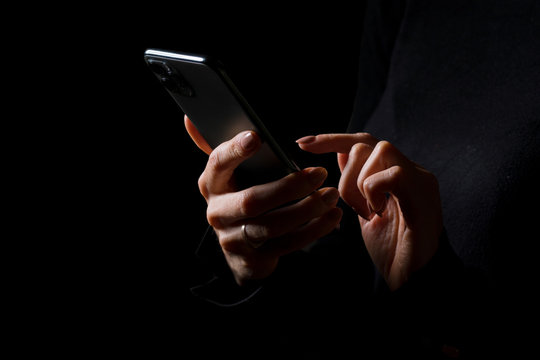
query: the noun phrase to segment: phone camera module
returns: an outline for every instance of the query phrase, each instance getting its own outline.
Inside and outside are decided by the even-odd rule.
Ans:
[[[148,63],[151,69],[158,77],[165,88],[170,91],[185,97],[193,97],[195,93],[192,87],[184,77],[172,68],[169,65],[162,61],[152,59],[148,61]]]
[[[147,61],[150,68],[156,75],[161,76],[165,76],[172,75],[173,71],[172,70],[165,62],[154,60],[155,59],[151,59]]]

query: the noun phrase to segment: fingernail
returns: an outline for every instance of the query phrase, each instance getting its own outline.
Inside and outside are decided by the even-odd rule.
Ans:
[[[257,144],[257,140],[254,135],[253,132],[249,131],[242,137],[241,142],[240,141],[242,147],[245,151],[249,151],[253,150],[256,146]]]
[[[306,136],[301,138],[297,140],[296,139],[296,143],[301,144],[308,144],[314,142],[316,138],[316,136],[315,136],[309,135],[311,136]]]
[[[316,185],[320,184],[327,176],[327,172],[325,168],[316,167],[318,168],[314,168],[306,169],[308,176],[309,181]]]
[[[339,197],[339,193],[337,189],[331,188],[324,192],[321,197],[324,203],[330,206],[335,205]]]

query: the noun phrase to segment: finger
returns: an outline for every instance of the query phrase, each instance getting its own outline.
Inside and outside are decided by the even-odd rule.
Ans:
[[[364,188],[368,201],[371,205],[374,211],[380,215],[384,211],[388,201],[386,195],[388,193],[392,194],[399,203],[400,209],[407,223],[409,228],[413,229],[420,224],[423,232],[434,234],[438,236],[442,223],[442,219],[438,183],[436,177],[431,173],[421,168],[415,166],[405,167],[396,165],[372,175],[364,180]]]
[[[306,136],[296,141],[302,150],[318,154],[333,152],[340,153],[348,153],[356,143],[362,143],[374,147],[378,140],[368,133],[356,133],[354,134],[324,134],[313,136]]]
[[[329,233],[336,228],[340,221],[343,213],[340,208],[334,208],[321,216],[311,221],[297,230],[279,238],[273,239],[265,244],[261,249],[274,256],[279,257],[302,249],[313,242]]]
[[[398,150],[391,144],[386,141],[380,141],[377,145],[366,161],[358,178],[357,187],[366,199],[373,212],[379,213],[384,210],[386,199],[385,191],[392,193],[399,197],[397,188],[389,188],[385,190],[373,185],[397,185],[395,183],[404,171],[408,171],[412,167],[412,163]],[[379,176],[374,176],[380,174]]]
[[[184,124],[187,131],[191,138],[199,149],[200,149],[208,155],[212,152],[212,148],[210,146],[204,138],[199,132],[198,130],[188,117],[185,114],[184,119]]]
[[[270,183],[259,185],[237,192],[231,192],[210,200],[207,212],[208,222],[215,228],[219,229],[238,222],[242,220],[255,218],[270,211],[293,201],[304,198],[320,187],[326,178],[328,173],[324,168],[309,168],[290,174],[283,178]]]
[[[358,178],[366,161],[370,156],[373,150],[371,146],[361,143],[357,143],[352,148],[348,156],[348,160],[346,165],[342,172],[339,184],[339,191],[342,198],[348,205],[352,207],[355,212],[364,218],[369,219],[370,212],[365,198],[358,186]]]
[[[291,205],[277,209],[251,222],[246,225],[246,235],[252,244],[261,244],[270,239],[276,238],[293,231],[312,220],[321,216],[335,207],[339,198],[339,193],[337,189],[333,188],[325,188],[317,191],[302,200]]]
[[[349,158],[349,154],[347,153],[338,153],[337,156],[338,165],[340,169],[340,170],[342,174],[344,170]]]
[[[392,166],[392,167],[374,174],[365,179],[363,183],[363,187],[368,201],[373,211],[381,216],[385,209],[387,204],[387,198],[386,194],[389,193],[393,194],[399,199],[403,200],[403,194],[400,189],[404,175],[404,169],[399,166]]]
[[[245,131],[240,133],[230,140],[221,144],[211,152],[205,169],[199,180],[199,188],[204,197],[208,199],[209,194],[218,194],[231,191],[231,179],[235,170],[241,163],[254,154],[261,144],[261,140],[255,132],[251,131]]]

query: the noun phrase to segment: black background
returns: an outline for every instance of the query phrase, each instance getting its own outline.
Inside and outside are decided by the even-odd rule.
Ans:
[[[282,2],[244,4],[176,1],[107,6],[102,4],[21,9],[25,20],[14,42],[29,51],[24,56],[8,57],[5,74],[17,78],[12,92],[19,98],[16,116],[9,119],[21,131],[10,153],[23,153],[14,172],[16,181],[21,179],[22,191],[15,192],[17,206],[14,212],[24,214],[23,224],[16,224],[22,252],[8,275],[17,285],[9,296],[20,302],[14,314],[18,322],[10,333],[36,335],[19,347],[45,353],[129,355],[193,354],[197,347],[224,345],[216,340],[229,330],[231,316],[194,298],[188,290],[209,275],[193,254],[206,229],[205,202],[197,189],[197,179],[205,167],[206,156],[195,147],[184,130],[182,112],[147,68],[142,56],[146,48],[159,48],[212,55],[224,62],[231,78],[275,136],[294,146],[294,140],[308,134],[345,131],[351,113],[356,85],[364,1],[302,5]],[[328,184],[335,184],[338,175],[333,156],[310,156],[297,152],[298,162],[305,166],[325,165],[331,173]],[[30,9],[39,22],[27,19]],[[32,42],[18,36],[24,33],[32,37]],[[10,41],[6,47],[15,53]]]
[[[274,135],[294,147],[294,140],[305,135],[329,132],[344,132],[351,114],[357,79],[357,63],[362,29],[363,3],[300,6],[277,2],[239,6],[229,3],[217,5],[160,2],[91,12],[84,17],[83,32],[72,38],[66,36],[80,17],[73,17],[61,31],[65,47],[72,48],[74,61],[57,70],[68,80],[60,92],[63,102],[69,103],[70,120],[59,127],[70,133],[58,151],[60,166],[69,178],[62,185],[69,195],[63,201],[68,205],[64,230],[70,238],[60,270],[70,289],[70,301],[60,302],[74,312],[66,322],[87,329],[83,337],[71,334],[72,341],[81,341],[88,350],[100,352],[103,346],[114,345],[118,353],[144,351],[155,353],[159,347],[187,353],[220,319],[220,310],[201,303],[190,294],[189,288],[205,280],[208,275],[194,255],[196,248],[207,227],[205,215],[206,203],[198,191],[197,180],[204,168],[207,156],[195,147],[183,127],[183,113],[146,66],[142,54],[149,47],[215,56],[223,62],[231,78]],[[326,166],[331,173],[328,183],[335,184],[338,174],[335,157],[306,155],[296,151],[295,155],[302,166]],[[219,328],[226,332],[226,323]]]

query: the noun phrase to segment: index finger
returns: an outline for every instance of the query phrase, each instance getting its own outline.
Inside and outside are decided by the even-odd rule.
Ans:
[[[184,117],[184,121],[185,127],[188,133],[192,139],[199,149],[200,149],[208,155],[212,152],[212,148],[210,146],[204,138],[199,132],[198,130],[188,117],[185,115]]]
[[[361,133],[347,134],[340,133],[336,134],[322,134],[314,136],[306,136],[296,141],[302,150],[317,154],[329,153],[331,152],[348,154],[353,146],[358,143],[363,143],[373,147],[377,144],[378,140],[368,133]]]

